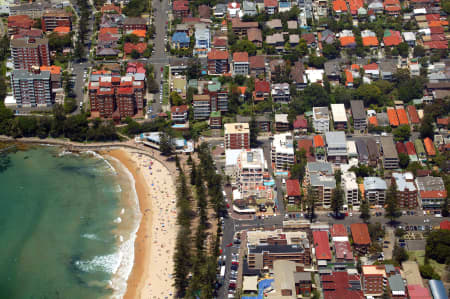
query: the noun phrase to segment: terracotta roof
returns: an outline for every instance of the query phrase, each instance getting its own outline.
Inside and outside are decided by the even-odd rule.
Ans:
[[[135,30],[130,34],[133,34],[141,38],[145,38],[146,34],[146,30]]]
[[[61,68],[62,67],[53,65],[51,66],[41,66],[40,69],[42,71],[50,71],[51,74],[61,74]]]
[[[435,148],[432,140],[428,137],[427,137],[423,140],[425,148],[427,153],[427,155],[431,156],[435,156],[436,154]]]
[[[316,160],[312,152],[313,145],[312,140],[308,139],[301,139],[297,141],[297,146],[298,150],[304,149],[306,153],[306,157],[308,162],[313,162]]]
[[[213,60],[227,60],[228,58],[228,53],[227,51],[223,51],[215,49],[212,49],[207,55],[208,59]]]
[[[434,49],[446,49],[448,48],[448,44],[447,41],[426,41],[428,42],[424,42],[424,44],[425,48]]]
[[[437,26],[435,27],[431,27],[429,28],[431,35],[436,34],[443,34],[444,32],[445,31],[443,26]]]
[[[301,196],[301,193],[299,181],[296,179],[288,179],[290,180],[286,180],[286,190],[287,196]]]
[[[256,28],[251,28],[247,30],[247,36],[248,40],[253,42],[254,41],[258,41],[262,42],[262,34],[260,29]]]
[[[128,94],[133,94],[133,88],[131,87],[119,87],[118,90],[118,94],[125,94],[130,95]]]
[[[188,1],[184,0],[175,0],[173,3],[173,10],[176,11],[188,11],[189,9],[188,5]]]
[[[264,7],[278,7],[278,1],[276,0],[264,0]]]
[[[450,230],[450,221],[446,220],[444,222],[443,220],[440,224],[440,229],[449,230]]]
[[[399,108],[401,109],[396,109],[397,114],[400,126],[401,125],[408,125],[409,123],[406,112],[403,108]]]
[[[261,55],[257,55],[255,56],[251,56],[249,57],[250,69],[255,68],[264,68],[265,66],[265,56]]]
[[[414,124],[419,124],[420,122],[420,120],[417,111],[415,107],[411,105],[407,106],[407,108],[411,123]]]
[[[270,83],[266,81],[256,80],[255,83],[255,92],[271,93],[270,92]]]
[[[200,17],[203,18],[209,18],[210,16],[210,10],[211,10],[209,6],[205,5],[200,5],[198,8],[198,12]]]
[[[366,36],[368,37],[363,37],[362,40],[364,46],[378,46],[378,40],[376,36]]]
[[[363,223],[354,223],[350,225],[353,240],[354,244],[361,245],[370,245],[371,242],[370,237],[368,230],[367,224]]]
[[[369,120],[369,124],[370,124],[376,127],[377,125],[378,127],[378,121],[376,117],[377,116],[372,116],[367,120]]]
[[[243,22],[238,18],[232,18],[231,23],[232,21],[232,28],[257,28],[258,26],[258,22]]]
[[[216,47],[226,47],[227,45],[227,39],[225,38],[218,37],[214,37],[213,44]]]
[[[341,0],[336,0],[334,1],[333,2],[333,9],[335,12],[342,11],[347,11],[347,5],[345,1]]]
[[[101,13],[113,11],[115,11],[119,14],[121,14],[121,12],[122,12],[120,7],[113,4],[104,4],[102,8],[101,9]]]
[[[328,237],[328,232],[326,231],[313,231],[313,237],[316,256],[317,261],[318,260],[331,260],[332,256],[330,249]]]
[[[368,70],[378,70],[379,68],[377,63],[372,63],[370,64],[365,65],[364,64],[363,69],[367,71]]]
[[[314,147],[323,147],[325,146],[323,138],[321,135],[315,135],[313,138],[314,143]]]
[[[383,40],[385,46],[396,46],[402,42],[402,39],[399,31],[390,30],[386,30],[384,35]]]
[[[345,47],[346,46],[352,45],[356,45],[355,41],[355,37],[353,36],[343,36],[345,37],[340,37],[340,40],[339,38],[341,45],[341,46]]]
[[[54,27],[56,28],[52,31],[57,33],[60,34],[67,34],[71,32],[70,27],[62,26],[57,26],[59,27]]]
[[[395,126],[395,127],[399,126],[399,122],[397,114],[395,110],[396,109],[391,108],[387,108],[387,113],[389,121],[391,126]]]
[[[118,28],[116,27],[103,27],[105,28],[100,28],[99,34],[103,34],[107,33],[112,34],[118,34],[119,32],[118,33]]]
[[[315,42],[316,41],[315,37],[313,33],[305,33],[301,35],[301,38],[305,40],[307,44],[311,44]]]
[[[136,44],[129,43],[125,43],[124,48],[124,50],[125,54],[129,54],[133,52],[133,50],[135,50],[141,54],[147,49],[147,43],[139,43],[135,45]]]
[[[405,143],[406,150],[408,155],[416,155],[416,153],[414,145],[412,142],[409,141]]]
[[[248,62],[248,53],[246,52],[237,52],[233,53],[233,62]]]
[[[187,112],[189,108],[188,105],[182,105],[178,106],[173,106],[171,107],[171,111],[172,115],[174,113],[183,113]]]
[[[330,232],[332,237],[347,237],[348,235],[347,231],[344,225],[342,224],[333,224],[333,225]]]
[[[348,83],[353,83],[354,81],[353,74],[350,70],[346,69],[348,70],[345,70],[346,80],[346,85],[350,84]]]
[[[425,16],[427,21],[437,21],[441,19],[439,14],[428,14]]]
[[[446,190],[433,190],[429,191],[420,191],[420,196],[422,199],[427,198],[438,198],[445,199],[447,196],[447,194]]]
[[[407,150],[405,144],[402,142],[397,142],[396,145],[396,149],[399,154],[402,153],[406,154],[407,152]]]
[[[307,120],[302,116],[298,115],[296,118],[296,119],[293,124],[294,129],[298,129],[300,128],[304,129],[307,128]],[[312,148],[312,141],[307,139],[303,139],[303,140],[307,140],[311,145],[310,145]]]
[[[437,118],[437,121],[436,121],[438,125],[440,125],[447,126],[449,122],[449,118],[447,117],[445,118]]]
[[[432,21],[428,22],[429,27],[435,27],[444,26],[448,26],[448,21],[441,20],[443,21]]]

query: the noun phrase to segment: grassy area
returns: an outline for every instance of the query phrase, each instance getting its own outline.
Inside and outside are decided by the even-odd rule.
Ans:
[[[424,250],[421,250],[417,251],[408,251],[409,256],[409,260],[416,261],[421,265],[425,264],[424,263],[425,252]],[[446,264],[440,264],[434,260],[430,259],[429,260],[429,264],[434,268],[435,272],[439,274],[441,278],[444,277]]]
[[[288,204],[286,207],[286,211],[289,212],[302,212],[301,208],[299,206],[291,204]]]
[[[163,104],[166,105],[168,104],[169,100],[169,85],[166,81],[163,85]]]
[[[164,66],[163,73],[163,77],[165,81],[166,79],[166,82],[169,78],[169,66],[165,65],[167,66]]]

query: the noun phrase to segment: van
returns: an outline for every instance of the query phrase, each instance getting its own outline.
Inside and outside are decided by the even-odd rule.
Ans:
[[[286,181],[283,177],[282,182],[283,183],[281,184],[286,185]]]

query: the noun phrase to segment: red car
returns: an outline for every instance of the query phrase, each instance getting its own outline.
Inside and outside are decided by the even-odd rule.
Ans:
[[[161,67],[160,71],[163,72],[163,67]]]
[[[229,243],[229,244],[225,246],[227,247],[232,247],[233,245],[233,243]]]
[[[228,203],[226,204],[227,208],[230,208],[230,205]]]

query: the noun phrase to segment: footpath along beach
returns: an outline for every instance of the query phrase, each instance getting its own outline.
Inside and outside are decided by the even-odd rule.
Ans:
[[[132,271],[128,279],[126,292],[124,296],[125,299],[144,298],[174,298],[173,275],[173,258],[175,242],[177,232],[176,219],[176,200],[175,175],[159,162],[145,155],[136,153],[127,149],[116,149],[101,152],[106,158],[113,157],[125,166],[134,177],[142,217],[134,247],[134,263]]]

